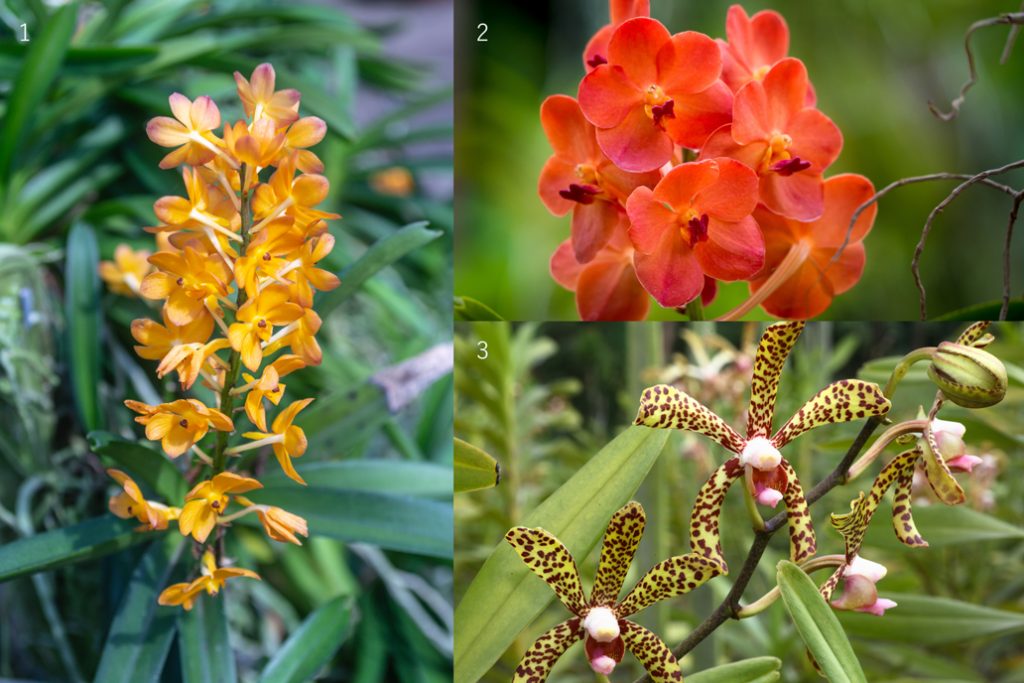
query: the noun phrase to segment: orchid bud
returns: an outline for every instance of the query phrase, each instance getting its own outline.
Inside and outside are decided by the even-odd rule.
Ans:
[[[928,368],[928,375],[947,398],[957,405],[967,408],[981,408],[991,406],[1001,401],[1005,396],[1008,381],[1005,365],[989,352],[976,348],[943,341],[932,356],[932,361]]]

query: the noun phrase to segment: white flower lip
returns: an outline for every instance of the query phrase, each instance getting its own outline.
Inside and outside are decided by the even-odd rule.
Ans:
[[[844,576],[851,575],[857,575],[865,577],[873,583],[877,583],[883,579],[887,573],[887,568],[883,565],[863,558],[858,555],[849,564],[844,572]]]
[[[601,642],[609,642],[614,640],[619,637],[620,633],[617,619],[611,609],[604,607],[596,607],[591,609],[583,621],[583,625],[589,635],[594,641]]]
[[[739,457],[742,465],[748,465],[763,471],[770,471],[778,467],[782,459],[780,452],[767,437],[755,437],[747,441]]]

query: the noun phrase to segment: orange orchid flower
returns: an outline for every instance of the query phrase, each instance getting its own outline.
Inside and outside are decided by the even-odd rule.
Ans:
[[[286,157],[295,155],[297,169],[308,174],[321,174],[324,170],[323,163],[316,154],[312,152],[308,148],[320,143],[326,135],[327,127],[325,122],[317,116],[302,117],[289,126],[285,134],[285,142],[281,154]]]
[[[244,256],[237,259],[234,264],[235,279],[251,299],[257,295],[261,283],[276,280],[282,284],[289,283],[278,274],[289,264],[283,257],[302,249],[306,236],[295,224],[295,220],[289,216],[282,216],[273,220],[252,238]]]
[[[627,203],[627,210],[632,224],[628,234],[636,250],[634,261],[639,280],[663,307],[677,307],[685,305],[701,294],[705,285],[705,276],[728,281],[749,278],[758,272],[764,263],[764,241],[757,223],[751,216],[757,202],[757,177],[749,168],[732,159],[721,158],[681,164],[668,172],[653,190],[642,186],[634,191]]]
[[[584,116],[597,127],[597,140],[605,154],[623,170],[634,172],[654,171],[672,159],[675,145],[698,149],[715,129],[730,122],[733,94],[720,79],[722,61],[719,46],[708,36],[692,31],[673,35],[657,20],[640,17],[626,21],[615,30],[608,45],[608,63],[597,66],[580,83],[578,100]]]
[[[195,540],[201,543],[205,543],[210,533],[217,524],[218,519],[230,503],[230,494],[245,493],[263,487],[257,479],[241,476],[232,472],[221,472],[211,479],[198,483],[186,496],[186,501],[179,518],[179,530],[184,535],[192,535]]]
[[[633,18],[650,16],[650,0],[609,0],[610,23],[598,30],[588,43],[585,49],[583,57],[585,69],[592,69],[607,63],[608,44],[613,33],[623,22]]]
[[[126,407],[140,414],[135,421],[146,426],[146,437],[151,440],[160,441],[164,451],[168,456],[175,458],[181,455],[203,438],[211,427],[216,430],[230,432],[234,429],[231,419],[218,410],[209,408],[197,399],[181,399],[153,406],[137,401],[125,400]]]
[[[277,332],[264,349],[265,354],[271,354],[287,346],[308,365],[312,366],[319,365],[322,360],[322,351],[315,337],[322,324],[322,320],[313,308],[303,309],[302,317]]]
[[[285,126],[298,119],[298,112],[300,93],[293,89],[275,91],[276,72],[270,63],[262,63],[255,68],[249,81],[237,71],[234,74],[238,94],[247,116],[255,121],[270,117],[278,126]]]
[[[622,204],[634,189],[642,185],[654,186],[661,177],[657,172],[638,174],[623,171],[614,165],[598,146],[595,127],[585,119],[576,101],[569,96],[556,95],[546,98],[541,107],[541,121],[554,153],[547,161],[540,175],[539,194],[549,211],[558,217],[572,211],[571,241],[577,262],[586,263],[593,259],[615,231],[625,229],[627,220]]]
[[[797,220],[808,221],[818,219],[823,211],[822,175],[842,150],[842,136],[837,126],[825,114],[805,104],[809,83],[804,63],[794,58],[787,58],[772,67],[762,81],[752,80],[736,95],[732,124],[715,132],[701,151],[700,159],[726,156],[738,159],[755,170],[760,178],[760,201],[774,212]]]
[[[158,165],[163,169],[172,168],[179,165],[201,166],[220,154],[221,141],[211,132],[220,126],[220,111],[211,98],[204,96],[199,97],[193,102],[180,93],[173,93],[168,99],[174,118],[162,116],[153,118],[147,125],[147,134],[151,141],[161,146],[178,148],[165,156]]]
[[[318,263],[329,255],[335,244],[335,238],[327,232],[317,237],[307,239],[287,265],[276,273],[276,278],[286,277],[293,281],[289,287],[294,301],[304,308],[311,309],[313,305],[313,289],[320,291],[330,291],[340,286],[340,279],[333,272],[317,267]]]
[[[187,325],[205,314],[208,308],[216,310],[219,306],[216,299],[229,295],[230,270],[219,255],[200,252],[187,245],[181,252],[160,252],[150,257],[150,261],[158,270],[144,278],[140,290],[143,296],[149,299],[166,300],[165,311],[169,320],[177,325]]]
[[[136,251],[126,244],[119,244],[115,249],[113,261],[103,261],[99,264],[98,271],[99,275],[107,284],[109,291],[124,296],[139,296],[140,286],[146,276],[152,271],[152,267],[147,260],[150,256],[150,252],[145,250]]]
[[[188,230],[202,232],[208,237],[213,246],[220,250],[230,243],[221,242],[222,238],[231,241],[242,242],[242,237],[238,234],[241,223],[240,217],[234,203],[224,190],[207,180],[208,169],[197,169],[183,168],[183,178],[187,193],[187,198],[176,196],[166,196],[159,199],[154,205],[154,214],[165,224],[152,229],[156,231],[177,230]]]
[[[578,263],[571,243],[568,239],[560,245],[551,258],[550,269],[553,278],[563,287],[575,293],[577,310],[582,320],[643,320],[648,313],[650,298],[637,278],[633,265],[634,251],[624,228],[615,232],[606,245],[586,264]]]
[[[270,432],[261,431],[243,433],[242,437],[256,440],[251,443],[227,450],[228,453],[237,453],[265,445],[271,445],[280,465],[287,476],[302,485],[307,485],[294,468],[291,459],[300,457],[306,452],[307,441],[304,431],[293,423],[298,413],[312,402],[312,397],[293,402],[274,418]]]
[[[743,7],[737,4],[729,8],[726,20],[726,31],[727,41],[718,40],[723,56],[722,80],[736,93],[752,80],[762,80],[770,68],[788,56],[789,44],[789,30],[784,18],[777,12],[765,9],[749,17]],[[813,88],[809,83],[805,104],[813,107],[816,99]]]
[[[302,546],[302,542],[296,537],[299,535],[308,537],[308,523],[303,517],[290,513],[279,507],[257,504],[242,496],[238,496],[236,500],[243,505],[247,506],[248,510],[255,511],[268,537],[279,542],[287,542]]]
[[[230,567],[218,567],[212,551],[206,550],[202,556],[201,575],[191,583],[179,583],[168,586],[158,597],[158,604],[168,606],[181,606],[187,611],[191,610],[197,596],[205,590],[209,595],[216,595],[225,584],[228,579],[238,577],[245,577],[260,580],[259,576],[249,569]]]
[[[860,280],[865,264],[865,251],[863,241],[871,229],[877,212],[877,204],[870,205],[860,214],[843,251],[838,251],[845,241],[854,211],[875,194],[874,186],[866,177],[853,174],[842,174],[824,181],[824,211],[821,217],[811,222],[801,222],[781,217],[760,207],[754,214],[763,231],[767,247],[764,269],[750,283],[751,292],[769,314],[785,318],[809,318],[819,315],[829,307],[834,296],[849,290]]]
[[[140,343],[134,347],[137,354],[146,360],[160,360],[156,374],[161,378],[171,371],[177,371],[183,388],[189,389],[197,378],[208,359],[217,351],[229,347],[227,341],[221,338],[208,341],[213,331],[214,321],[208,314],[180,327],[169,319],[166,307],[163,312],[164,324],[148,319],[136,319],[131,326],[132,336]]]
[[[227,148],[239,161],[252,167],[263,168],[273,165],[280,155],[285,142],[285,134],[278,132],[274,120],[269,118],[263,118],[254,122],[250,129],[244,121],[238,121],[233,125],[226,125],[224,131],[224,141]]]
[[[106,470],[107,474],[117,482],[123,489],[120,493],[109,499],[108,505],[110,512],[123,519],[137,519],[147,528],[153,530],[163,530],[167,528],[170,521],[176,520],[181,510],[153,501],[146,500],[138,486],[133,479],[121,470],[111,468]]]
[[[286,386],[279,379],[306,366],[305,362],[296,355],[288,354],[278,358],[266,367],[259,380],[251,375],[242,373],[247,385],[241,389],[249,388],[245,401],[245,412],[250,421],[261,430],[266,431],[266,413],[263,401],[265,397],[275,406],[279,404],[284,393]]]
[[[285,214],[294,218],[299,225],[306,225],[318,220],[340,218],[338,214],[316,210],[312,208],[326,199],[329,189],[329,181],[321,175],[305,173],[295,177],[296,163],[295,155],[282,162],[267,183],[258,185],[255,191],[252,204],[254,215],[259,221],[253,227],[252,232],[256,233],[272,220]]]
[[[232,348],[236,351],[240,351],[243,364],[251,371],[256,371],[262,362],[263,354],[262,343],[268,341],[273,334],[273,326],[291,323],[302,316],[304,309],[291,302],[287,288],[280,285],[272,285],[267,287],[254,298],[245,302],[236,314],[236,322],[229,327],[228,335]]]

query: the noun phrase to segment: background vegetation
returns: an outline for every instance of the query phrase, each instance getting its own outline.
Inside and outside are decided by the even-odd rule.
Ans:
[[[838,0],[821,4],[794,0],[743,0],[749,14],[769,7],[783,14],[791,30],[791,54],[804,60],[817,92],[819,107],[839,125],[845,138],[843,152],[828,174],[855,172],[868,176],[878,188],[902,177],[945,171],[973,173],[1020,159],[1024,64],[1019,44],[1005,65],[998,64],[1009,28],[985,28],[972,38],[980,76],[957,120],[943,123],[928,111],[929,100],[945,109],[968,75],[962,42],[966,28],[977,19],[1020,10],[1017,0],[979,0],[967,3],[944,0]],[[560,92],[575,96],[583,72],[581,53],[590,35],[608,21],[607,0],[566,0],[556,3],[463,3],[457,41],[460,51],[457,158],[460,177],[460,228],[456,245],[456,294],[476,298],[509,320],[577,320],[573,296],[554,283],[547,271],[550,254],[569,233],[569,219],[551,217],[536,194],[537,178],[550,150],[539,122],[539,105],[546,96]],[[1001,257],[1011,199],[988,188],[974,188],[954,202],[938,219],[922,261],[922,275],[929,294],[929,316],[940,316],[973,304],[996,301],[1001,293]],[[948,181],[900,188],[881,201],[874,229],[865,242],[868,256],[864,277],[854,290],[837,299],[823,317],[841,320],[901,320],[917,318],[917,296],[909,270],[914,248],[928,213],[953,187]],[[652,0],[652,13],[673,31],[696,30],[723,38],[726,12],[733,0],[696,3]],[[723,287],[708,316],[728,312],[748,295],[745,283]],[[1024,271],[1017,267],[1012,291],[1019,295],[1024,287]],[[1024,242],[1018,239],[1012,253],[1015,264],[1024,260]],[[481,21],[488,25],[487,43],[476,42]],[[1004,176],[1011,185],[1020,187],[1022,172]],[[674,311],[657,311],[654,317],[678,318]]]
[[[0,678],[30,681],[298,681],[450,681],[451,631],[451,365],[419,366],[405,375],[424,380],[406,401],[387,401],[389,367],[450,341],[451,167],[450,46],[436,28],[430,37],[440,48],[409,53],[405,27],[427,15],[450,28],[451,2],[377,5],[372,26],[354,20],[342,3],[304,4],[226,0],[125,0],[64,4],[11,0],[0,4],[0,351],[0,577],[0,663]],[[149,483],[176,485],[173,471],[163,480],[144,476],[169,461],[134,443],[142,435],[121,402],[128,397],[156,403],[173,392],[131,351],[130,321],[153,313],[142,302],[108,294],[97,279],[97,264],[123,242],[152,250],[152,203],[158,196],[180,193],[180,175],[156,168],[163,151],[145,138],[145,121],[167,113],[169,93],[211,94],[227,120],[238,117],[233,70],[248,74],[263,60],[275,64],[279,86],[301,89],[303,112],[326,120],[330,134],[318,148],[333,190],[324,208],[344,215],[330,226],[338,244],[328,261],[344,285],[318,300],[324,363],[289,377],[290,393],[318,398],[299,422],[311,441],[299,468],[313,484],[287,506],[310,520],[311,539],[301,548],[268,543],[258,528],[235,530],[226,553],[262,574],[263,582],[237,582],[189,615],[156,605],[156,592],[186,563],[167,562],[182,545],[177,531],[155,541],[105,512],[111,485],[102,468],[116,464]],[[409,183],[386,187],[377,172],[397,166],[411,174]],[[25,22],[30,41],[18,41]]]
[[[641,388],[663,381],[677,382],[736,427],[744,425],[753,353],[760,324],[544,324],[475,323],[456,326],[456,435],[495,455],[503,470],[498,488],[456,495],[456,673],[482,635],[462,631],[463,595],[494,548],[504,547],[503,534],[544,503],[585,464],[607,456],[608,442],[633,421]],[[1005,362],[1012,378],[1006,400],[992,409],[970,411],[953,406],[942,409],[941,418],[964,422],[970,451],[986,459],[971,476],[961,475],[969,502],[954,509],[934,503],[926,485],[915,494],[915,519],[930,548],[907,549],[896,542],[886,513],[874,520],[863,555],[888,567],[889,574],[878,586],[880,595],[900,603],[883,617],[846,613],[839,614],[869,681],[1008,683],[1021,681],[1019,643],[1024,627],[1024,544],[1021,465],[1024,410],[1024,326],[1004,323],[993,328],[998,341],[988,348]],[[659,559],[686,552],[689,517],[696,492],[724,457],[722,449],[703,437],[674,431],[652,466],[644,445],[623,456],[601,490],[562,490],[557,494],[568,513],[586,515],[610,496],[640,500],[647,511],[648,527],[625,585],[630,586]],[[778,425],[830,380],[856,376],[882,383],[903,353],[955,337],[961,326],[946,324],[815,323],[807,327],[784,370],[776,413]],[[782,661],[780,681],[820,681],[780,600],[759,616],[725,623],[682,661],[684,674],[754,657],[773,656]],[[638,619],[675,647],[725,598],[733,578],[718,578],[687,596],[653,606]],[[500,642],[505,654],[481,680],[504,681],[534,638],[567,616],[546,585],[529,575],[519,595],[536,617],[523,632]],[[827,426],[800,437],[786,453],[807,489],[833,469],[862,425]],[[863,477],[834,490],[812,508],[821,554],[842,552],[841,538],[827,523],[829,512],[845,512],[858,491],[868,489],[879,463]],[[722,531],[726,558],[735,575],[751,542],[750,521],[737,489],[727,496]],[[895,392],[893,420],[913,419],[919,405],[929,406],[936,390],[918,364]],[[750,603],[775,585],[776,563],[789,555],[785,534],[776,536],[744,597]],[[551,680],[584,682],[594,678],[578,645],[558,663]],[[576,546],[590,551],[575,555],[588,590],[596,569],[598,536]],[[628,682],[643,672],[628,654],[612,678]],[[480,340],[488,341],[489,358],[479,359]],[[637,443],[629,431],[611,444]],[[646,476],[635,477],[639,459],[646,459]],[[722,677],[713,680],[777,680]]]

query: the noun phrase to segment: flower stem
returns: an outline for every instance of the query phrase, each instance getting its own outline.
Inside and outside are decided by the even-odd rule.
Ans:
[[[685,305],[685,313],[691,321],[703,321],[705,317],[702,298],[702,294],[698,294],[697,298]]]
[[[762,303],[781,286],[789,280],[803,264],[810,253],[810,245],[802,241],[792,246],[784,258],[756,292],[742,304],[718,319],[724,321],[734,321],[738,320]]]
[[[220,411],[229,416],[233,414],[235,395],[230,391],[238,382],[241,366],[241,359],[240,352],[232,350],[229,355],[228,367],[220,395]],[[253,219],[251,201],[251,183],[245,182],[241,189],[241,204],[240,208],[242,245],[239,251],[239,257],[244,256],[250,241],[250,229]],[[213,473],[217,474],[224,471],[227,458],[228,432],[218,431],[213,457]],[[245,303],[247,295],[243,287],[238,287],[235,300],[235,305],[238,309]],[[240,177],[248,181],[246,165],[244,163],[240,170]]]
[[[856,478],[895,440],[899,437],[909,433],[922,432],[928,427],[928,420],[911,420],[894,425],[884,432],[850,467],[846,474],[844,483]]]
[[[891,400],[894,393],[899,383],[906,375],[909,371],[912,365],[921,360],[926,360],[931,358],[936,350],[936,347],[922,347],[909,353],[898,362],[891,374],[883,391],[884,395]]]
[[[736,614],[736,618],[741,619],[752,617],[764,611],[778,600],[781,594],[780,588],[776,586],[763,596],[743,607]],[[806,574],[828,567],[836,567],[845,564],[845,557],[841,555],[828,555],[810,559],[800,566]]]

